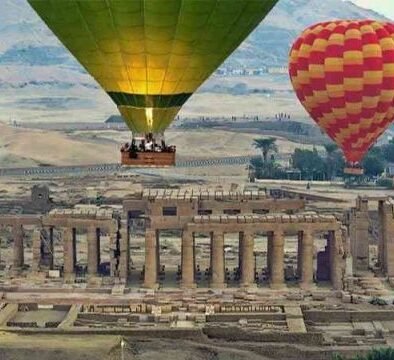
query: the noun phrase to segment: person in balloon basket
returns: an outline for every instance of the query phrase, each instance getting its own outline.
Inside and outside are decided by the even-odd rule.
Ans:
[[[137,158],[138,148],[136,144],[135,139],[132,139],[132,140],[129,150],[130,158],[134,158],[133,159]]]
[[[153,135],[152,133],[148,133],[145,137],[145,141],[146,141],[144,144],[144,151],[148,151],[149,152],[154,151],[154,144]]]
[[[148,152],[152,151],[153,147],[153,141],[148,140],[145,145],[145,151],[149,151]]]

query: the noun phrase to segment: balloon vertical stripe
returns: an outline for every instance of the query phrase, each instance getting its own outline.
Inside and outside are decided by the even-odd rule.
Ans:
[[[197,89],[223,62],[261,22],[279,0],[26,0],[64,45],[114,101],[130,129],[137,133],[162,133],[170,124],[187,100]]]

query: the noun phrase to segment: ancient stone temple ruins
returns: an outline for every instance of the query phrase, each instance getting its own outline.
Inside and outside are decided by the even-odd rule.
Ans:
[[[245,287],[255,287],[257,273],[255,247],[262,235],[266,240],[265,265],[266,284],[272,289],[286,289],[285,240],[288,236],[297,237],[297,256],[295,269],[296,287],[307,290],[321,283],[330,284],[331,289],[342,290],[347,286],[347,280],[354,272],[368,268],[369,225],[368,218],[368,199],[359,198],[356,207],[342,214],[320,214],[305,210],[305,201],[298,198],[271,197],[263,192],[226,193],[222,192],[155,191],[151,190],[123,200],[122,207],[105,206],[67,209],[57,208],[41,214],[0,216],[0,227],[9,231],[12,241],[13,259],[7,276],[15,277],[45,274],[56,269],[64,282],[71,283],[76,280],[77,264],[77,236],[82,233],[86,238],[87,256],[86,280],[93,284],[103,276],[101,254],[101,240],[103,236],[109,237],[109,258],[108,271],[105,276],[107,281],[154,289],[160,287],[160,276],[163,271],[161,260],[161,232],[170,230],[179,232],[181,239],[181,251],[177,286],[181,288],[209,287],[218,289],[232,286]],[[379,265],[388,277],[394,277],[394,202],[390,199],[370,199],[378,201]],[[226,266],[225,241],[226,234],[237,235],[238,247],[237,282],[229,284],[227,280],[229,271]],[[140,281],[131,277],[133,256],[133,236],[138,230],[145,234],[145,260]],[[210,242],[209,253],[208,281],[206,285],[199,284],[199,260],[195,250],[196,236],[207,236]],[[25,228],[32,229],[32,257],[30,266],[25,266]],[[54,266],[54,233],[62,244],[62,265]],[[317,259],[314,263],[314,242],[318,238],[327,240],[325,248],[317,254]]]

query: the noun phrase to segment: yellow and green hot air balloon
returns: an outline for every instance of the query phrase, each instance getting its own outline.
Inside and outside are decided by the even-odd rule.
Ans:
[[[268,13],[278,0],[28,0],[31,6],[60,40],[104,89],[116,104],[131,131],[138,134],[160,134],[168,127],[182,106],[193,93],[240,44]]]

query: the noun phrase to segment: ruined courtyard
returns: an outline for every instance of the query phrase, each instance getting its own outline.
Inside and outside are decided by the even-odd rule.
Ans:
[[[11,206],[18,208],[18,200],[4,202],[5,210],[0,217],[0,292],[1,296],[0,325],[5,334],[5,350],[13,341],[12,334],[23,336],[21,341],[29,348],[30,339],[50,333],[59,339],[66,334],[101,336],[105,334],[114,341],[115,352],[119,335],[132,347],[141,337],[159,339],[167,344],[177,338],[183,346],[190,341],[197,341],[212,350],[212,346],[227,346],[235,339],[246,354],[230,355],[237,359],[278,358],[286,353],[288,358],[328,359],[337,351],[348,355],[365,351],[372,346],[393,345],[394,321],[392,279],[394,275],[394,260],[391,256],[394,236],[394,202],[389,196],[359,197],[349,209],[333,197],[274,187],[228,190],[217,188],[150,188],[97,204],[80,201],[73,206],[64,203],[47,185],[38,184],[33,186],[24,210],[13,214],[9,210]],[[138,353],[131,351],[129,358],[142,358],[145,350]],[[197,351],[190,358],[206,358]],[[330,204],[319,211],[321,201]]]

